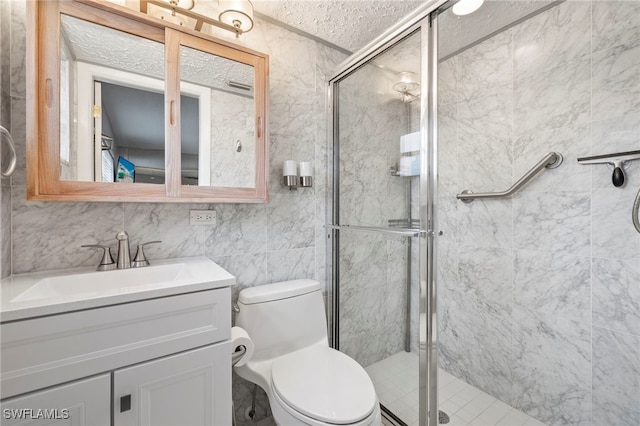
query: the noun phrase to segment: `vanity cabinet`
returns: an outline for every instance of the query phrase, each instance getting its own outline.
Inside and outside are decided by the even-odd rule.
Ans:
[[[268,202],[268,118],[267,113],[268,55],[110,2],[93,0],[39,0],[27,2],[27,109],[28,113],[27,138],[27,199],[48,201],[211,202]]]
[[[99,376],[58,386],[42,391],[32,393],[25,396],[2,401],[2,424],[8,426],[16,425],[63,426],[86,426],[109,425],[111,416],[110,389],[111,380],[109,374],[103,374]]]
[[[231,424],[230,417],[231,401],[229,397],[231,370],[231,349],[229,344],[210,346],[123,369],[114,372],[114,426],[147,425],[222,425]],[[221,385],[229,383],[227,387]]]
[[[30,424],[9,418],[12,409],[54,410],[64,418],[64,410],[68,410],[69,419],[61,418],[50,424],[97,425],[159,425],[163,424],[206,425],[231,424],[231,341],[230,289],[226,287],[142,301],[16,321],[2,324],[2,402],[3,424]]]

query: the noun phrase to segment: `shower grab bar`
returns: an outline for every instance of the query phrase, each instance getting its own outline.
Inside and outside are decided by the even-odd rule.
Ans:
[[[358,226],[344,225],[325,225],[326,229],[343,230],[351,230],[358,231],[377,232],[386,234],[407,236],[414,237],[418,237],[425,236],[427,232],[418,229],[404,228],[395,228],[373,227]]]
[[[4,177],[10,177],[14,173],[17,161],[17,157],[15,145],[14,141],[9,131],[4,127],[0,125],[0,138],[8,142],[12,157],[6,170],[0,170],[0,174]]]
[[[563,159],[562,154],[555,152],[549,152],[534,166],[512,186],[505,191],[499,192],[474,193],[468,190],[466,190],[456,196],[456,198],[466,203],[470,203],[477,198],[503,198],[511,196],[527,183],[537,174],[542,170],[546,168],[556,168],[562,163]]]

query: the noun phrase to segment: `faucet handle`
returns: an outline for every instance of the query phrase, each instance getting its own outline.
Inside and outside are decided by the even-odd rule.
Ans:
[[[157,243],[161,243],[163,241],[157,240],[138,244],[136,254],[133,261],[130,265],[134,268],[150,266],[150,262],[146,259],[143,249],[145,245]]]
[[[97,268],[98,271],[103,271],[112,270],[116,269],[116,265],[112,257],[109,246],[101,245],[83,245],[80,247],[87,248],[99,248],[104,250],[102,258],[98,267]]]

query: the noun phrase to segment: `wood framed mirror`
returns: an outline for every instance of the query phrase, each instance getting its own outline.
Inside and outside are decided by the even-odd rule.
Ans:
[[[72,201],[193,202],[268,202],[268,145],[267,112],[268,56],[264,54],[109,3],[91,0],[45,1],[28,2],[28,99],[27,154],[27,198],[33,200]]]

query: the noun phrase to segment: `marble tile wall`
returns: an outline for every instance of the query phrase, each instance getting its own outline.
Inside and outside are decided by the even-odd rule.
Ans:
[[[0,125],[11,131],[11,35],[10,29],[11,25],[11,7],[9,3],[3,1],[0,5]],[[11,269],[11,178],[0,177],[0,279],[10,275]],[[5,142],[0,147],[0,166],[4,171],[8,165],[10,152]]]
[[[439,275],[440,361],[442,368],[546,423],[554,425],[635,425],[640,421],[640,235],[633,228],[630,216],[634,196],[640,188],[640,167],[636,164],[629,166],[627,186],[618,189],[611,185],[611,170],[605,165],[586,166],[577,164],[576,157],[640,149],[640,1],[566,1],[475,46],[440,64],[440,157],[440,227],[445,233],[439,242]],[[466,189],[477,191],[505,190],[549,150],[564,154],[564,162],[559,168],[544,172],[510,200],[480,200],[467,205],[454,199],[456,193]]]
[[[2,81],[11,76],[10,88],[2,84],[2,106],[10,104],[12,133],[18,145],[18,168],[10,186],[2,184],[2,255],[6,254],[5,243],[13,252],[11,269],[3,263],[2,273],[10,271],[15,274],[44,270],[96,265],[99,261],[99,252],[79,248],[80,244],[97,243],[115,245],[115,234],[122,229],[127,230],[133,243],[159,239],[163,244],[149,246],[146,251],[150,259],[206,255],[236,276],[238,284],[233,291],[234,299],[240,289],[275,281],[300,278],[315,278],[324,283],[326,250],[325,217],[327,134],[325,120],[326,78],[346,56],[312,40],[258,19],[254,29],[239,40],[222,32],[214,34],[270,55],[270,203],[238,205],[119,203],[52,203],[26,201],[25,146],[26,113],[25,76],[25,0],[0,1],[2,46]],[[312,161],[315,170],[314,187],[291,191],[281,186],[281,168],[284,159]],[[244,411],[250,403],[252,385],[234,376],[234,402],[239,424],[245,424]],[[217,224],[211,227],[189,226],[189,209],[211,208],[217,210]],[[258,419],[267,415],[268,409],[264,393],[260,391]],[[10,49],[5,49],[7,21],[5,10],[10,10]],[[5,229],[6,219],[10,212],[13,216],[12,229]],[[5,57],[10,50],[10,63]]]
[[[255,155],[256,147],[254,133],[254,107],[253,98],[238,95],[221,91],[212,91],[211,98],[211,138],[212,142],[211,159],[211,185],[216,186],[243,187],[255,187]],[[237,151],[235,142],[240,142],[241,150]]]
[[[349,225],[387,227],[389,219],[407,219],[407,191],[408,179],[390,175],[390,168],[398,163],[400,135],[409,133],[407,107],[391,89],[394,75],[373,65],[366,65],[339,83],[340,120],[340,223]],[[407,239],[403,237],[390,238],[386,235],[344,231],[340,236],[340,349],[365,367],[403,350],[405,342],[407,298],[406,287]]]

